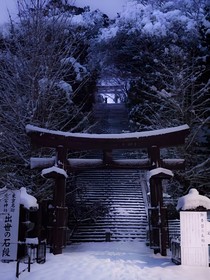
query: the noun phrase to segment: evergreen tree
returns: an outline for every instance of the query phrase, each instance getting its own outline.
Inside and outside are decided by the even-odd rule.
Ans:
[[[207,44],[209,31],[207,21],[208,13],[204,14],[205,1],[185,1],[130,1],[115,22],[106,29],[102,29],[93,50],[97,47],[101,52],[103,59],[103,66],[113,64],[119,69],[118,73],[129,79],[130,83],[128,90],[128,103],[130,111],[130,119],[133,130],[137,131],[174,126],[186,123],[190,126],[190,133],[186,147],[187,165],[187,172],[181,175],[184,179],[186,186],[193,185],[197,187],[204,187],[210,179],[209,168],[208,151],[201,142],[208,141],[209,125],[209,75],[208,56],[209,50]],[[200,27],[204,21],[206,26],[201,37]]]

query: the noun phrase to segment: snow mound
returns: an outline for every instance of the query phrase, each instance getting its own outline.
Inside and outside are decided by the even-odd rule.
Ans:
[[[210,210],[210,199],[207,197],[198,194],[200,193],[196,190],[197,189],[192,188],[187,195],[183,196],[179,198],[178,203],[176,209],[179,210],[190,210],[195,209],[198,207],[203,207],[208,210],[209,208]]]
[[[37,199],[31,195],[28,194],[25,187],[22,187],[20,190],[21,194],[20,192],[20,204],[22,204],[26,209],[30,209],[33,208],[38,209]]]

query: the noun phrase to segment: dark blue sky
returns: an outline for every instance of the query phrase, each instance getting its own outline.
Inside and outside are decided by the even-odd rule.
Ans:
[[[74,4],[82,7],[85,6],[90,6],[91,9],[99,9],[106,14],[111,17],[115,17],[117,14],[122,8],[122,6],[129,0],[69,0],[70,3],[76,3]],[[7,9],[8,9],[13,18],[16,14],[17,8],[17,0],[0,0],[0,24],[4,23],[8,21],[8,13]]]
[[[128,1],[126,0],[76,0],[74,1],[76,5],[85,6],[89,6],[93,9],[99,9],[106,14],[111,17],[115,17],[120,10],[121,10],[123,5]]]

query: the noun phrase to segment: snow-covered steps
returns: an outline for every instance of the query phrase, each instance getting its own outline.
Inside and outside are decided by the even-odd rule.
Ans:
[[[142,174],[139,170],[93,170],[79,173],[75,182],[77,187],[81,186],[83,190],[83,194],[81,195],[77,194],[76,200],[78,204],[82,204],[88,209],[95,207],[99,209],[98,213],[95,211],[92,218],[78,224],[77,228],[70,240],[72,242],[104,241],[108,240],[115,241],[131,240],[144,241],[146,240],[146,235],[147,219],[141,186]],[[72,218],[71,222],[72,228],[75,222]],[[85,215],[83,217],[85,220]]]
[[[99,103],[94,105],[93,110],[93,114],[95,118],[98,122],[98,124],[95,131],[93,132],[100,133],[109,133],[107,134],[114,133],[121,133],[126,130],[128,130],[128,111],[124,103],[116,104],[107,104],[103,103],[101,104]]]
[[[179,237],[180,235],[180,220],[176,219],[172,220],[168,220],[169,235],[169,239],[173,238],[174,237]]]

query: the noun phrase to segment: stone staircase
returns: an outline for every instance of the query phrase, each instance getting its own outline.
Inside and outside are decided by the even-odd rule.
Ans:
[[[76,195],[76,203],[83,206],[83,213],[75,219],[71,216],[70,225],[70,230],[71,234],[69,242],[86,242],[119,241],[138,241],[146,242],[148,225],[146,204],[146,190],[143,194],[145,188],[143,187],[144,173],[139,170],[90,170],[78,173],[76,176],[76,180],[75,184],[79,191]],[[114,103],[110,104],[102,103],[96,103],[93,107],[93,114],[97,123],[92,133],[106,133],[106,134],[127,132],[129,129],[127,108],[124,103]],[[113,159],[134,158],[143,158],[142,151],[130,150],[113,150]],[[175,220],[169,221],[169,238],[179,234],[179,220]],[[89,151],[86,156],[89,158],[102,158],[102,151]]]
[[[180,221],[179,219],[176,219],[172,220],[168,220],[169,236],[169,238],[173,238],[180,237]]]
[[[71,242],[86,242],[107,241],[111,240],[112,241],[146,241],[146,236],[147,218],[141,185],[142,173],[138,170],[94,170],[90,171],[86,171],[78,174],[76,181],[77,186],[81,186],[85,187],[85,191],[82,197],[77,196],[77,202],[93,207],[96,205],[104,209],[104,214],[96,216],[92,219],[79,223],[70,239]],[[76,223],[72,220],[72,224]]]
[[[71,220],[72,228],[70,228],[72,234],[69,242],[82,242],[113,241],[129,241],[133,240],[140,241],[146,241],[147,215],[144,202],[141,184],[142,178],[142,174],[140,170],[106,170],[90,170],[78,173],[76,177],[75,185],[83,190],[82,196],[79,192],[76,196],[76,201],[79,205],[83,205],[87,212],[91,209],[94,211],[88,217],[84,212],[79,219],[77,216],[77,222],[73,219]],[[93,112],[98,124],[92,133],[104,133],[108,134],[115,133],[122,133],[128,131],[128,114],[127,109],[124,103],[111,104],[101,103],[94,104]],[[129,158],[129,151],[114,150],[113,153],[113,159]],[[101,151],[92,151],[86,156],[89,158],[102,158]],[[135,153],[136,151],[130,152]]]
[[[128,130],[128,112],[126,107],[124,103],[111,104],[99,103],[94,105],[93,109],[93,113],[95,118],[98,122],[98,124],[96,127],[96,131],[92,131],[94,132],[99,133],[109,133],[107,134],[116,133],[122,133],[127,130]]]

